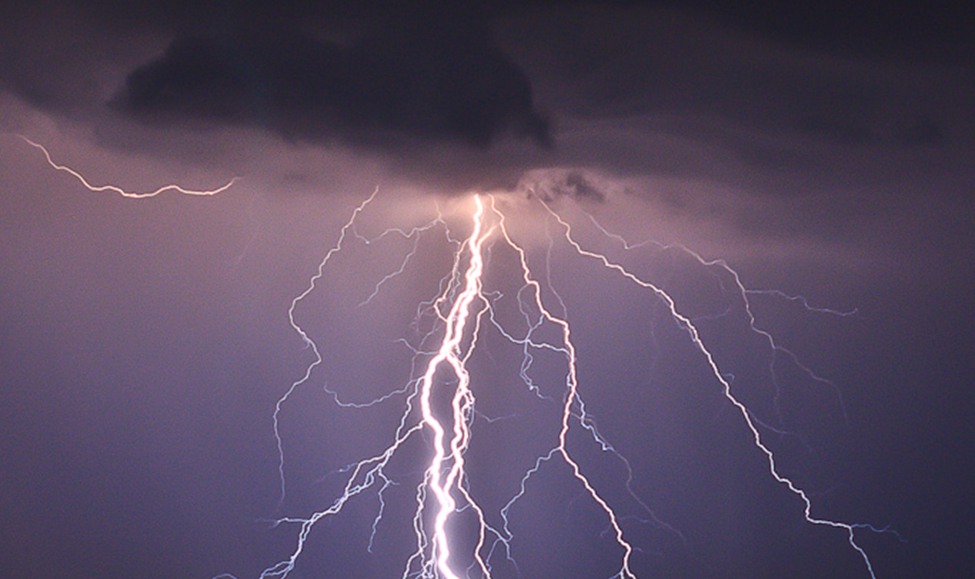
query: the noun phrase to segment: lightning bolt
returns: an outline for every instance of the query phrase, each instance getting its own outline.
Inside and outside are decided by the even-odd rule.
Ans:
[[[470,234],[457,248],[452,271],[442,283],[442,293],[430,303],[443,328],[434,349],[414,352],[430,356],[414,386],[394,441],[381,453],[352,465],[342,494],[330,507],[304,519],[280,518],[274,524],[295,523],[300,525],[297,544],[290,557],[263,571],[261,578],[285,577],[293,570],[304,549],[312,527],[322,518],[337,514],[354,497],[376,485],[380,496],[390,481],[384,471],[390,460],[409,438],[424,431],[432,435],[432,455],[417,490],[417,508],[413,519],[417,549],[407,562],[403,575],[455,579],[463,577],[452,565],[453,552],[448,522],[461,510],[472,510],[477,522],[477,540],[472,552],[473,565],[484,579],[493,577],[489,561],[499,541],[507,553],[512,534],[507,529],[507,511],[524,493],[524,485],[541,464],[558,456],[571,468],[573,475],[606,515],[623,554],[618,577],[629,579],[636,578],[629,566],[633,548],[624,538],[616,513],[600,495],[568,451],[566,438],[577,406],[581,403],[577,393],[576,355],[568,322],[546,310],[541,298],[542,287],[532,276],[525,252],[508,233],[504,217],[491,197],[487,208],[482,197],[475,194]],[[501,532],[487,523],[485,512],[466,488],[465,454],[469,446],[475,400],[467,363],[475,349],[485,315],[493,315],[490,296],[483,289],[486,244],[499,235],[505,244],[518,254],[523,281],[540,319],[530,323],[528,333],[520,339],[505,331],[506,337],[529,348],[545,348],[563,353],[567,363],[566,391],[557,445],[536,463],[522,480],[522,490],[508,502],[502,514],[505,530]],[[295,298],[289,311],[291,325],[314,354],[314,360],[278,401],[275,411],[275,430],[278,442],[282,491],[284,478],[283,444],[277,429],[281,409],[298,387],[307,382],[323,359],[317,346],[295,317],[295,308],[314,290],[327,265],[355,231],[355,220],[375,197],[377,190],[355,209],[340,233],[338,242],[325,255],[305,291]],[[563,338],[558,346],[532,340],[532,334],[545,321],[559,326]],[[448,415],[441,418],[433,407],[437,388],[453,383]],[[410,231],[388,230],[382,236],[395,233],[410,239],[444,222],[440,216],[433,222]],[[420,418],[415,424],[408,425],[416,400]],[[372,297],[390,277],[385,276],[377,285]],[[361,242],[374,242],[355,234]],[[386,396],[365,405],[382,402]],[[402,266],[392,276],[404,271]]]
[[[291,324],[314,354],[314,360],[280,400],[275,410],[275,431],[279,444],[282,497],[284,490],[283,444],[276,426],[283,406],[295,389],[308,381],[323,358],[315,343],[296,321],[295,309],[315,288],[331,258],[343,248],[350,235],[366,245],[390,234],[413,240],[412,248],[398,269],[382,278],[361,306],[373,300],[388,281],[404,273],[407,262],[415,255],[418,237],[438,227],[455,247],[451,272],[440,281],[441,294],[418,308],[418,312],[433,311],[441,329],[427,332],[416,346],[411,346],[414,366],[423,370],[403,388],[364,404],[341,402],[337,394],[330,392],[340,405],[362,408],[383,402],[395,394],[407,394],[406,408],[392,443],[384,451],[344,469],[348,474],[343,492],[329,507],[306,518],[280,518],[274,524],[299,523],[298,542],[290,557],[264,570],[260,579],[283,578],[293,571],[314,525],[323,518],[338,514],[351,499],[372,488],[380,500],[380,509],[373,523],[370,548],[385,507],[384,493],[393,482],[384,469],[409,438],[426,433],[432,454],[416,489],[413,527],[417,547],[406,563],[402,577],[430,579],[493,578],[491,562],[498,549],[518,569],[510,551],[514,533],[510,530],[508,516],[513,506],[526,495],[529,482],[545,464],[557,459],[569,467],[573,477],[603,514],[620,553],[617,579],[637,579],[631,563],[635,548],[626,536],[619,515],[593,484],[569,450],[567,437],[574,424],[583,427],[600,447],[622,461],[627,471],[626,489],[654,522],[683,538],[677,530],[658,520],[649,507],[631,491],[632,470],[624,457],[599,433],[578,392],[577,354],[568,320],[547,307],[543,300],[543,285],[530,266],[526,250],[509,231],[506,216],[492,196],[474,195],[469,237],[454,241],[439,210],[436,220],[410,230],[389,229],[373,240],[359,234],[354,223],[376,196],[378,189],[357,207],[341,231],[338,243],[327,252],[306,290],[294,299],[288,312]],[[562,355],[566,368],[557,442],[523,474],[518,491],[500,509],[501,526],[491,526],[485,511],[468,489],[465,456],[471,442],[476,400],[468,363],[487,319],[505,339],[524,348],[520,376],[529,389],[544,398],[529,374],[533,352],[547,350]],[[763,442],[756,418],[734,393],[692,320],[680,312],[673,298],[661,288],[641,278],[602,254],[586,249],[574,238],[571,225],[546,200],[532,195],[561,230],[561,238],[582,258],[590,259],[655,295],[704,359],[727,401],[738,410],[757,450],[766,457],[770,475],[804,502],[803,516],[808,523],[845,530],[850,546],[860,555],[871,578],[876,579],[869,556],[856,541],[855,531],[863,527],[879,533],[888,530],[815,517],[809,495],[780,472],[771,449]],[[518,257],[522,288],[517,293],[518,306],[527,328],[522,334],[507,330],[495,315],[495,295],[484,290],[484,276],[491,247],[506,247]],[[772,351],[785,354],[814,379],[832,384],[803,365],[795,354],[778,344],[770,333],[758,326],[747,299],[749,295],[766,294],[800,303],[806,310],[843,316],[855,313],[811,307],[804,297],[747,289],[733,269],[721,260],[709,261],[681,247],[706,267],[718,267],[730,274],[744,304],[750,330],[763,337]],[[464,512],[472,512],[477,524],[476,539],[465,570],[459,570],[449,523]],[[558,328],[558,341],[535,338],[545,325]],[[436,411],[433,402],[451,388],[449,410]],[[633,247],[592,220],[602,233]],[[564,313],[565,306],[555,289],[547,287]],[[548,257],[546,279],[550,277]]]
[[[857,529],[887,532],[867,524],[843,522],[814,516],[812,502],[807,492],[781,473],[771,448],[763,441],[758,420],[733,391],[730,380],[722,372],[691,318],[680,312],[671,294],[604,255],[583,246],[574,236],[571,224],[543,196],[529,195],[548,215],[545,286],[530,266],[527,251],[510,232],[507,217],[493,195],[472,195],[468,236],[456,239],[439,207],[435,219],[411,229],[388,229],[372,239],[357,230],[357,221],[378,196],[378,188],[353,210],[334,245],[326,252],[304,290],[294,297],[288,310],[288,321],[314,359],[276,402],[272,418],[277,447],[281,505],[286,497],[285,448],[280,428],[282,413],[296,391],[308,383],[324,359],[318,345],[298,320],[297,308],[316,289],[332,259],[351,241],[367,245],[394,235],[413,243],[397,269],[383,277],[358,307],[366,306],[382,292],[386,284],[404,273],[417,252],[421,237],[438,231],[453,249],[453,266],[440,282],[437,296],[417,306],[416,329],[425,316],[437,321],[414,342],[400,340],[413,354],[410,380],[403,386],[366,403],[342,401],[337,392],[324,387],[340,406],[362,408],[381,404],[396,395],[405,395],[405,407],[392,440],[384,450],[339,470],[346,476],[341,494],[326,508],[305,517],[280,517],[273,524],[299,526],[292,554],[261,572],[260,579],[285,579],[295,569],[316,523],[340,513],[352,499],[370,490],[378,497],[380,506],[373,523],[368,547],[370,551],[385,509],[385,492],[397,483],[387,471],[390,462],[410,439],[422,438],[430,454],[414,493],[416,506],[412,519],[415,548],[404,564],[402,579],[493,579],[492,561],[498,551],[518,570],[510,551],[514,536],[507,518],[513,506],[526,495],[530,481],[546,464],[557,459],[569,467],[573,478],[601,511],[620,553],[615,579],[638,579],[632,568],[633,546],[614,507],[599,491],[569,450],[568,436],[576,424],[603,450],[622,462],[627,473],[625,489],[655,523],[683,538],[677,530],[656,518],[651,509],[630,488],[633,472],[628,461],[600,434],[579,393],[577,353],[563,300],[551,283],[551,234],[548,220],[557,224],[560,238],[581,258],[591,260],[656,297],[704,360],[725,399],[737,409],[757,451],[764,455],[770,476],[803,502],[803,517],[808,523],[845,531],[850,547],[860,556],[871,579],[876,579],[871,559],[856,539]],[[470,490],[466,460],[472,437],[471,425],[478,414],[469,363],[484,328],[491,326],[523,352],[519,375],[528,389],[540,398],[548,400],[530,375],[535,353],[545,350],[560,355],[564,365],[564,384],[556,442],[522,474],[517,492],[499,509],[500,525],[490,523],[488,513]],[[774,354],[784,354],[815,381],[834,384],[818,376],[757,323],[747,296],[765,295],[798,303],[809,311],[846,317],[857,313],[812,307],[805,298],[771,290],[747,290],[736,271],[722,260],[709,261],[680,246],[703,267],[717,267],[729,274],[746,313],[748,329],[764,338],[773,355],[769,371],[774,374]],[[517,257],[521,286],[515,297],[526,328],[521,333],[506,328],[495,312],[500,293],[485,290],[485,275],[492,251],[506,249]],[[193,190],[170,184],[149,192],[130,192],[114,185],[92,185],[80,172],[55,162],[46,148],[22,135],[20,139],[42,152],[50,168],[70,174],[92,192],[110,191],[126,198],[143,199],[169,191],[192,196],[213,196],[229,189],[237,178],[213,190]],[[477,535],[470,552],[458,553],[453,521],[472,512]],[[628,250],[644,244],[633,245],[587,216],[602,234],[621,243]],[[558,315],[542,299],[547,290],[561,309]],[[554,328],[559,339],[541,338],[545,328]]]

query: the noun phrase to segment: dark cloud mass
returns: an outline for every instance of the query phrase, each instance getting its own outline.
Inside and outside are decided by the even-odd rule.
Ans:
[[[584,174],[578,171],[571,171],[551,186],[550,191],[556,195],[567,195],[579,200],[593,202],[605,202],[607,197],[606,194],[593,184]]]
[[[547,120],[533,108],[531,85],[525,76],[491,41],[486,31],[472,26],[450,31],[413,26],[381,36],[364,38],[348,46],[308,37],[296,32],[243,33],[214,37],[177,38],[162,57],[128,74],[123,92],[115,98],[114,105],[145,120],[176,123],[187,117],[261,126],[294,140],[329,141],[339,137],[381,146],[404,136],[458,141],[484,148],[504,132],[531,138],[539,145],[548,146],[551,141]]]

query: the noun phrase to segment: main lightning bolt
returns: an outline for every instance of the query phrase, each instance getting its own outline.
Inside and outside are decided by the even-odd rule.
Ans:
[[[408,231],[391,229],[379,236],[396,235],[415,241],[401,268],[383,278],[363,304],[372,300],[389,280],[403,273],[407,261],[415,255],[417,237],[439,226],[455,247],[453,270],[441,281],[441,293],[427,304],[440,322],[440,330],[430,330],[414,348],[414,366],[423,367],[418,377],[395,394],[407,393],[406,408],[393,442],[381,453],[351,465],[343,493],[330,507],[307,518],[282,518],[275,522],[300,524],[297,546],[289,558],[263,571],[261,579],[284,578],[295,568],[313,526],[322,518],[338,514],[351,499],[373,487],[382,505],[372,527],[374,536],[385,505],[383,494],[392,482],[384,469],[408,438],[428,432],[432,454],[416,491],[416,508],[413,524],[417,548],[407,561],[402,578],[457,579],[470,577],[475,568],[482,579],[492,578],[491,560],[499,545],[512,565],[508,512],[526,494],[528,482],[544,464],[558,458],[571,469],[572,475],[604,514],[621,553],[615,578],[636,579],[631,563],[634,547],[624,534],[619,515],[588,478],[568,448],[567,437],[574,424],[580,424],[601,447],[621,460],[632,477],[629,463],[598,432],[578,392],[577,356],[569,322],[543,303],[543,287],[530,266],[526,250],[510,235],[505,215],[491,195],[486,206],[483,196],[472,196],[471,234],[464,241],[453,240],[442,215],[425,225]],[[519,490],[499,511],[503,523],[499,528],[488,524],[484,509],[468,490],[465,454],[469,447],[475,402],[468,362],[476,348],[485,315],[504,338],[523,347],[524,358],[520,375],[528,387],[542,397],[527,371],[532,362],[531,351],[548,350],[562,354],[565,366],[565,389],[561,404],[561,421],[555,446],[535,460],[534,464],[522,477]],[[770,475],[804,502],[803,516],[809,523],[845,530],[850,546],[860,555],[871,578],[876,579],[870,559],[855,539],[855,529],[874,527],[813,517],[810,497],[790,479],[781,474],[771,449],[764,443],[755,419],[747,407],[738,399],[691,319],[680,313],[673,298],[661,288],[641,278],[602,254],[586,249],[574,238],[571,225],[548,203],[533,195],[561,230],[561,236],[580,257],[592,259],[657,297],[705,360],[726,399],[739,411],[757,449],[766,457]],[[498,242],[518,255],[522,287],[516,296],[528,329],[520,335],[508,330],[496,319],[492,294],[483,290],[488,248]],[[308,333],[296,322],[295,308],[315,287],[331,257],[342,248],[350,234],[366,244],[375,241],[357,233],[355,220],[376,197],[376,191],[355,210],[341,232],[339,242],[326,254],[306,290],[295,298],[289,311],[291,324],[314,353],[315,360],[279,401],[275,411],[275,432],[282,407],[296,388],[309,380],[315,367],[322,363],[322,356]],[[477,522],[477,539],[464,572],[458,570],[449,522],[463,511],[473,512]],[[722,261],[708,262],[691,253],[704,266],[719,266],[732,276],[747,311],[750,330],[765,338],[773,352],[785,353],[814,379],[825,381],[801,364],[793,353],[776,343],[771,334],[757,326],[746,296],[756,292],[746,289],[735,271]],[[561,338],[555,343],[534,338],[544,323],[557,327]],[[433,403],[444,388],[453,388],[448,412],[436,412]],[[676,530],[657,520],[650,509],[630,491],[628,477],[625,487],[657,523],[681,536]],[[367,407],[387,400],[392,393],[365,404],[339,403],[344,406]],[[814,311],[803,298],[768,292],[775,296],[799,302],[809,310]],[[284,492],[284,455],[278,435],[282,488]],[[564,312],[565,307],[554,288],[549,288]],[[822,309],[824,313],[846,315],[850,313]],[[596,224],[603,233],[614,236]],[[419,418],[412,418],[418,407]]]
[[[489,560],[499,541],[507,546],[512,534],[507,529],[507,511],[524,492],[524,484],[543,462],[558,456],[571,468],[572,473],[607,516],[623,555],[618,577],[630,579],[636,578],[629,566],[633,547],[625,540],[616,513],[599,494],[568,451],[566,438],[579,400],[577,390],[576,356],[568,322],[552,314],[542,303],[540,283],[532,277],[525,252],[508,233],[504,218],[491,197],[488,209],[481,196],[475,195],[470,235],[457,248],[453,269],[442,285],[443,291],[431,304],[443,327],[434,349],[417,353],[430,355],[410,397],[394,441],[383,452],[351,466],[343,493],[330,507],[305,519],[281,518],[276,523],[298,523],[301,527],[296,548],[289,558],[263,571],[261,578],[285,577],[293,570],[304,548],[310,531],[320,519],[339,513],[349,500],[371,487],[381,485],[379,497],[389,480],[383,471],[390,459],[408,438],[425,431],[432,434],[432,454],[417,492],[417,508],[414,518],[417,549],[407,562],[403,577],[418,576],[459,579],[463,576],[452,566],[452,549],[448,523],[457,511],[471,509],[477,518],[478,536],[471,558],[484,579],[493,577]],[[490,297],[484,293],[482,279],[485,268],[485,245],[499,233],[504,243],[518,254],[524,285],[531,293],[534,306],[542,319],[531,323],[527,335],[519,339],[504,331],[506,337],[527,347],[556,350],[565,356],[567,366],[566,391],[557,445],[524,476],[521,491],[507,503],[504,510],[505,532],[488,525],[483,509],[466,488],[465,454],[471,439],[470,427],[475,401],[467,363],[475,348],[485,314],[493,314]],[[314,290],[332,256],[341,249],[354,230],[355,219],[375,197],[376,191],[355,210],[341,232],[339,242],[326,254],[305,291],[295,298],[289,311],[292,325],[313,352],[315,359],[276,404],[275,426],[282,408],[296,388],[307,382],[323,358],[307,331],[295,321],[294,308]],[[532,334],[544,320],[561,328],[562,341],[558,346],[532,341]],[[437,388],[453,382],[448,416],[442,419],[433,408]],[[443,220],[439,217],[432,224],[409,231],[389,230],[382,235],[395,233],[411,239]],[[421,418],[414,424],[407,426],[416,399]],[[284,479],[283,447],[278,434],[282,486]],[[448,371],[449,377],[438,375],[441,369]],[[488,536],[496,539],[488,546]]]

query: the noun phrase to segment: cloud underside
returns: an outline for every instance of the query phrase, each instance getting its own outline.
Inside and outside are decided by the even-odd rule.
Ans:
[[[0,88],[24,98],[30,106],[91,128],[102,146],[226,167],[236,174],[258,147],[273,146],[277,163],[296,157],[302,142],[361,173],[366,165],[376,178],[445,193],[517,187],[526,173],[543,169],[556,171],[551,193],[595,202],[650,179],[687,184],[678,197],[702,196],[701,187],[737,195],[812,196],[873,190],[915,192],[919,182],[935,177],[948,181],[962,165],[967,176],[975,121],[971,115],[972,76],[968,69],[855,56],[774,41],[728,21],[682,10],[640,5],[579,3],[568,7],[539,3],[524,9],[388,10],[383,0],[375,18],[360,5],[341,18],[330,10],[265,14],[211,12],[208,18],[172,17],[169,24],[155,24],[167,10],[137,13],[138,27],[130,34],[105,11],[86,19],[38,12],[32,28],[0,17]],[[293,169],[311,184],[314,173],[336,175],[317,166]],[[606,189],[610,177],[629,185]],[[18,127],[23,113],[6,124]],[[261,162],[272,156],[262,149]]]
[[[533,106],[531,85],[523,73],[483,34],[469,31],[463,38],[441,30],[426,35],[419,32],[383,39],[382,43],[361,42],[348,46],[295,34],[259,34],[216,37],[186,37],[175,40],[161,57],[130,72],[123,89],[113,100],[112,105],[149,123],[168,123],[190,119],[263,127],[288,139],[327,142],[337,139],[373,146],[401,145],[416,141],[453,141],[484,149],[503,134],[529,139],[546,148],[551,142],[548,122]]]

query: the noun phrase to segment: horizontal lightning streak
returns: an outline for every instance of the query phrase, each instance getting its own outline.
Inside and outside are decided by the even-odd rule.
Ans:
[[[22,135],[16,135],[28,144],[42,152],[47,162],[53,169],[70,174],[81,183],[84,187],[93,192],[101,192],[110,191],[126,198],[141,199],[154,197],[166,191],[174,191],[181,194],[191,196],[214,196],[227,190],[239,179],[235,177],[220,187],[210,190],[201,190],[187,189],[179,185],[174,184],[164,185],[153,191],[140,193],[127,191],[117,186],[109,184],[105,185],[93,185],[81,174],[72,168],[56,163],[52,158],[48,150],[42,145]]]

